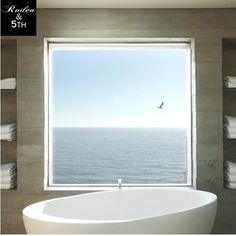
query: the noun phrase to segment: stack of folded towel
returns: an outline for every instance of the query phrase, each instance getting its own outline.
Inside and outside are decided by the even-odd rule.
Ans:
[[[232,189],[236,189],[236,163],[228,161],[226,161],[224,165],[225,169],[224,174],[225,183],[225,187]]]
[[[236,88],[236,76],[225,76],[224,79],[224,86],[227,88]]]
[[[11,141],[16,139],[16,124],[15,123],[11,124],[1,125],[0,135],[0,139],[3,140]]]
[[[236,76],[225,76],[224,79],[224,86],[227,88],[236,88]]]
[[[0,88],[3,89],[15,89],[16,87],[16,78],[8,78],[0,80]]]
[[[10,189],[16,187],[16,163],[9,163],[7,164],[2,164],[1,167],[1,189]]]
[[[236,139],[236,117],[229,116],[225,116],[224,119],[224,133],[226,138],[231,139]]]

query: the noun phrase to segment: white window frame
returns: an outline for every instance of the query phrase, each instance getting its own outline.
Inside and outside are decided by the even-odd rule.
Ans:
[[[127,48],[131,50],[157,48],[182,48],[189,49],[189,65],[187,65],[188,70],[186,73],[189,78],[189,83],[187,83],[187,91],[189,99],[188,98],[189,116],[188,120],[189,122],[187,132],[188,139],[187,146],[187,183],[183,184],[123,184],[122,188],[139,187],[180,187],[195,188],[195,174],[194,165],[195,155],[193,151],[193,142],[192,133],[193,127],[192,122],[193,118],[192,99],[192,95],[194,79],[192,71],[194,66],[193,53],[194,40],[190,38],[184,39],[178,39],[174,38],[168,39],[141,38],[137,39],[93,39],[61,39],[63,38],[52,39],[46,38],[44,41],[44,109],[45,113],[44,126],[44,190],[64,190],[95,191],[113,189],[117,189],[118,184],[52,184],[52,160],[53,156],[52,149],[52,129],[49,127],[52,127],[52,98],[51,94],[52,90],[52,50],[58,49],[58,48],[66,50],[77,50],[94,49],[99,50],[111,48],[119,50],[122,49]]]

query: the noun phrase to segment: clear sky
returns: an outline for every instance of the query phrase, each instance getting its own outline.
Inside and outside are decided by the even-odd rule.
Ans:
[[[187,127],[187,109],[186,66],[186,49],[132,50],[127,50],[53,50],[52,78],[53,82],[53,126],[56,127]],[[163,100],[164,104],[163,109],[155,108],[160,105]]]

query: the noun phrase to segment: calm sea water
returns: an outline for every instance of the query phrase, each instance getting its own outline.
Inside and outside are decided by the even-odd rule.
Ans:
[[[53,150],[53,163],[54,177],[53,182],[57,184],[63,184],[67,183],[74,184],[94,184],[117,183],[118,178],[122,178],[123,183],[181,183],[186,182],[186,175],[183,173],[186,169],[186,129],[136,128],[54,128],[53,133],[54,137]]]

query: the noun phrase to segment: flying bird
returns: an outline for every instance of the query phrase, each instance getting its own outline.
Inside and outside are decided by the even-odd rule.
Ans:
[[[163,109],[164,102],[162,102],[159,107],[156,108],[160,109]]]

